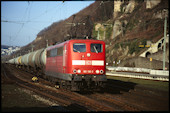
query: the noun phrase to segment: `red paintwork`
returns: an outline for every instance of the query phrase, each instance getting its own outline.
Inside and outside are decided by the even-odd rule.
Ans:
[[[58,56],[54,57],[47,57],[46,60],[46,69],[45,70],[49,72],[63,73],[63,56]],[[65,43],[66,45],[66,42],[64,42],[59,44],[58,44],[51,47],[47,48],[47,52],[48,51],[52,49],[64,46]]]
[[[74,69],[78,70],[79,68],[81,71],[81,73],[75,73],[78,74],[85,74],[101,75],[105,74],[105,49],[105,45],[104,41],[96,40],[92,40],[86,39],[88,40],[71,40],[55,45],[51,47],[47,48],[47,51],[51,50],[51,49],[63,46],[64,48],[63,52],[63,56],[49,57],[47,57],[46,62],[46,71],[51,71],[56,73],[60,73],[75,74],[73,71]],[[103,66],[89,65],[72,65],[72,60],[78,60],[93,61],[97,60],[104,61],[104,65]],[[103,52],[101,53],[95,53],[90,51],[90,44],[92,43],[99,43],[103,45]],[[73,51],[73,43],[85,43],[86,45],[86,52],[81,52],[81,53]],[[99,74],[101,73],[98,74],[96,72],[96,70],[101,70],[101,68],[104,72],[103,74]],[[90,57],[87,56],[87,53],[90,53]],[[87,72],[82,72],[85,70],[87,70]],[[66,46],[66,50],[65,52],[65,48]],[[91,64],[91,63],[92,62],[88,63]],[[82,57],[83,56],[85,57]]]

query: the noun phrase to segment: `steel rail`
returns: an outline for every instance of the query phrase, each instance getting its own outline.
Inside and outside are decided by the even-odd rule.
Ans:
[[[75,102],[79,104],[88,108],[91,108],[92,111],[115,111],[114,108],[106,106],[105,106],[97,101],[94,100],[82,95],[72,92],[64,90],[59,90],[48,87],[46,87],[42,84],[41,83],[37,83],[31,82],[27,80],[20,77],[19,75],[20,75],[23,73],[19,71],[15,72],[18,74],[13,73],[15,74],[14,76],[18,79],[22,81],[26,82],[39,88],[41,88],[45,90],[51,91],[57,94],[61,94],[59,95],[64,96],[70,99],[69,100],[70,101],[72,102],[70,104],[70,102],[68,104],[68,100],[66,100],[59,99],[53,96],[49,95],[49,96],[43,92],[40,92],[40,94],[44,96],[46,96],[62,103],[65,103],[66,105],[70,105],[72,103],[76,103]],[[27,86],[22,85],[24,84],[19,84],[19,85],[24,87],[37,93],[40,91],[35,90],[37,89],[30,88]],[[28,74],[30,74],[29,72]]]

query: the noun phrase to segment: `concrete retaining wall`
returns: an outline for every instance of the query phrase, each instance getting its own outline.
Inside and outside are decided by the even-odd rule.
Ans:
[[[109,70],[114,71],[125,71],[138,72],[150,73],[150,71],[151,69],[142,68],[138,68],[126,67],[114,67],[109,66],[105,67]]]
[[[157,70],[152,70],[151,69],[150,74],[155,75],[162,75],[169,76],[169,71]]]
[[[152,75],[160,75],[169,76],[169,71],[157,70],[148,69],[144,68],[138,68],[124,67],[115,67],[107,66],[106,68],[111,71],[124,71],[137,72],[141,72],[148,73]]]
[[[149,58],[139,57],[135,57],[137,58],[128,59],[123,61],[118,65],[121,67],[131,67],[142,68],[153,69],[158,70],[163,69],[163,62],[162,61],[154,60],[153,58],[151,62]],[[165,66],[169,71],[169,64],[167,61],[165,64]]]

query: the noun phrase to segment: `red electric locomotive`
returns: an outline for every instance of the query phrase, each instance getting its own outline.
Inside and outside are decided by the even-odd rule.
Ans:
[[[45,71],[45,75],[54,82],[58,84],[59,84],[59,86],[64,88],[68,88],[72,90],[77,91],[85,88],[96,89],[103,87],[105,82],[106,82],[105,69],[105,45],[104,41],[87,39],[85,40],[80,39],[78,40],[69,40],[67,41],[47,48],[47,54]]]

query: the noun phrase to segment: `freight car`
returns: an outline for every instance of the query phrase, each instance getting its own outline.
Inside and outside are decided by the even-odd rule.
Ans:
[[[45,48],[29,53],[23,56],[18,57],[9,61],[9,63],[10,63],[21,66],[25,69],[30,70],[34,72],[37,71],[38,75],[42,75],[42,77],[51,81],[63,88],[69,89],[73,91],[78,91],[85,88],[90,89],[98,89],[103,88],[105,83],[107,80],[105,74],[105,45],[104,41],[96,40],[82,40],[78,39],[80,40],[69,40],[65,42],[58,44]]]

